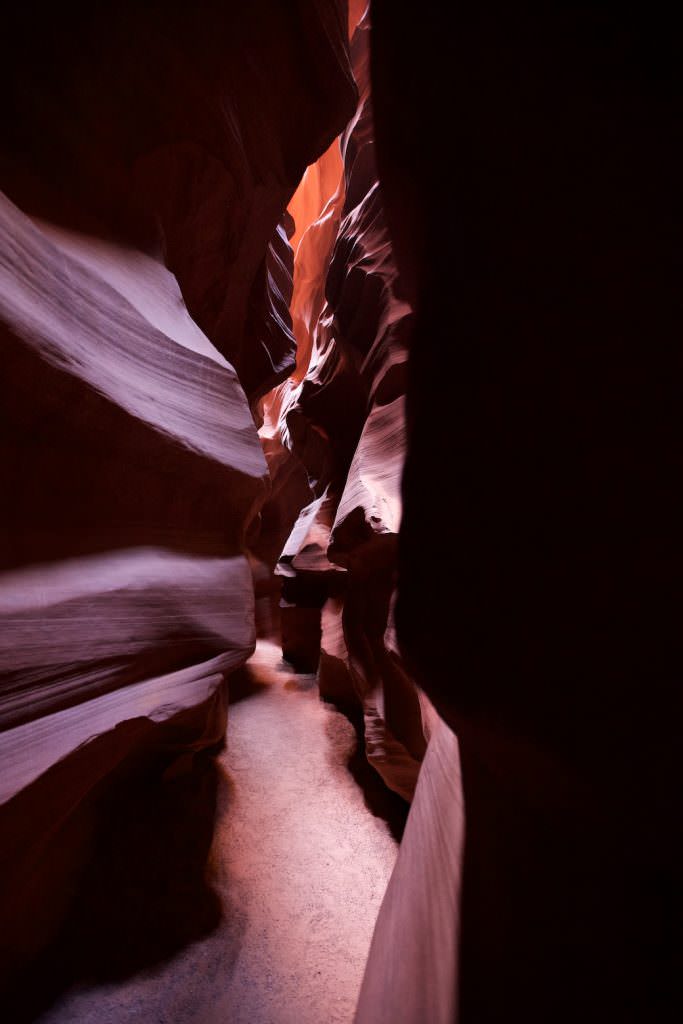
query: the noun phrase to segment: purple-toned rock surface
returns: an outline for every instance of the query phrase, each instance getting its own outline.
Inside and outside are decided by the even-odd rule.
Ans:
[[[292,284],[291,220],[284,210],[307,164],[316,160],[349,119],[357,99],[348,59],[345,4],[310,0],[290,7],[264,0],[245,8],[207,3],[199,10],[126,2],[86,6],[69,1],[38,19],[27,7],[8,14],[0,72],[4,141],[0,158],[0,328],[3,349],[0,402],[3,528],[0,544],[0,908],[3,975],[14,973],[60,931],[90,857],[100,810],[121,786],[172,772],[193,772],[193,754],[223,742],[228,675],[250,656],[254,643],[254,581],[264,569],[247,554],[269,486],[268,471],[250,405],[295,367],[289,306]]]
[[[354,1024],[392,1024],[398,1022],[450,1024],[457,1019],[457,992],[458,920],[461,897],[462,851],[464,839],[464,812],[457,740],[443,720],[436,718],[397,860],[378,917]]]
[[[278,232],[284,209],[304,172],[345,125],[354,110],[355,92],[347,55],[345,5],[339,0],[308,0],[292,5],[266,0],[244,5],[205,3],[200,10],[127,0],[90,5],[68,0],[36,21],[28,7],[8,12],[0,85],[6,118],[1,185],[24,209],[87,224],[91,220],[142,248],[159,252],[177,279],[191,316],[234,366],[251,401],[288,375],[294,364],[294,341],[289,329],[273,323],[290,301],[274,264],[284,253]]]
[[[0,318],[4,366],[2,381],[4,523],[0,579],[0,815],[3,831],[3,970],[10,969],[37,948],[57,924],[70,887],[69,822],[108,775],[146,750],[191,751],[219,742],[225,725],[225,676],[248,657],[254,645],[252,577],[242,549],[244,531],[266,492],[266,467],[244,393],[233,369],[189,318],[174,277],[162,265],[140,252],[29,218],[4,197],[0,201]],[[46,889],[37,912],[31,904]]]
[[[336,975],[330,1021],[349,1014],[357,972],[369,923],[379,897],[369,856],[386,857],[412,803],[395,871],[382,904],[358,1006],[357,1024],[593,1024],[679,1024],[680,1002],[681,838],[681,292],[682,176],[680,30],[662,4],[632,13],[626,5],[406,5],[356,0],[255,0],[251,4],[64,1],[43,12],[27,3],[4,12],[0,64],[0,480],[0,965],[3,1015],[19,1022],[36,1010],[94,1006],[102,982],[108,1007],[125,1014],[157,968],[152,1017],[225,1011],[248,977],[255,986],[237,1013],[315,1011],[297,978],[324,961]],[[229,694],[242,705],[242,746],[218,768]],[[219,789],[222,851],[220,901],[208,879]],[[346,930],[328,910],[347,878],[351,887]],[[365,821],[382,841],[357,844],[352,823]],[[257,632],[268,639],[248,671]],[[214,974],[198,1002],[204,964]]]

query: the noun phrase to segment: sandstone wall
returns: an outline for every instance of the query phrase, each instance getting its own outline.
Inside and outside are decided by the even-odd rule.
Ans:
[[[193,754],[223,741],[229,674],[247,659],[254,646],[254,591],[246,548],[270,485],[250,403],[291,372],[295,357],[289,305],[292,265],[285,208],[305,167],[324,151],[352,113],[356,96],[348,60],[344,3],[264,0],[239,9],[229,4],[66,4],[41,14],[24,7],[7,14],[0,73],[3,119],[0,220],[1,466],[3,485],[3,530],[0,545],[0,826],[3,836],[0,894],[3,972],[12,973],[56,934],[78,891],[78,877],[89,855],[96,806],[117,778],[135,786],[135,773],[191,771]]]

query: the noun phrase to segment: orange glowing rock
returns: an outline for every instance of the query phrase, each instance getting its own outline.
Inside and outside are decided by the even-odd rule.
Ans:
[[[419,695],[396,649],[388,646],[385,634],[390,617],[397,537],[401,518],[400,482],[404,455],[404,404],[406,341],[412,310],[395,292],[396,268],[385,224],[375,162],[369,71],[369,20],[363,4],[353,4],[351,12],[353,69],[360,97],[356,111],[342,137],[307,172],[288,209],[296,221],[292,322],[297,344],[297,367],[291,378],[272,392],[263,403],[262,441],[274,479],[283,476],[292,456],[305,465],[314,500],[302,511],[283,550],[277,570],[282,576],[283,650],[296,660],[309,659],[315,647],[321,695],[361,706],[364,719],[366,756],[389,786],[410,800],[426,743]]]

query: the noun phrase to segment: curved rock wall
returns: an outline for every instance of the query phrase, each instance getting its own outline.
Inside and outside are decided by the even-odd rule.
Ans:
[[[292,4],[263,0],[241,6],[207,1],[191,8],[177,4],[121,2],[90,5],[68,0],[38,20],[21,6],[10,12],[4,39],[11,42],[0,69],[3,103],[7,105],[3,168],[4,187],[24,210],[65,218],[69,224],[95,219],[112,234],[163,254],[164,261],[177,278],[191,316],[236,369],[246,393],[252,400],[292,372],[295,345],[288,324],[272,330],[271,315],[281,304],[273,291],[272,248],[283,256],[276,228],[304,170],[328,145],[353,113],[354,90],[346,48],[345,5],[337,0],[301,0]]]
[[[0,584],[0,779],[0,816],[10,861],[2,872],[4,935],[10,945],[2,962],[8,968],[41,938],[35,915],[26,913],[27,891],[39,891],[56,842],[65,856],[64,822],[122,762],[169,741],[170,730],[185,722],[178,748],[192,750],[220,740],[225,724],[224,679],[254,648],[250,569],[243,553],[243,531],[266,493],[266,469],[246,399],[234,371],[187,315],[174,277],[160,264],[139,252],[30,219],[4,197],[0,209],[0,315],[4,370],[2,378],[2,468],[6,491]],[[65,880],[52,879],[50,896],[67,890]]]
[[[0,826],[3,836],[0,894],[3,972],[15,970],[58,931],[88,851],[94,803],[124,771],[167,771],[170,762],[191,767],[193,753],[222,741],[225,727],[227,675],[248,657],[254,646],[254,586],[245,548],[268,490],[268,472],[249,405],[295,367],[289,308],[293,268],[285,207],[305,167],[330,145],[353,111],[356,95],[348,59],[344,3],[261,0],[238,10],[233,5],[67,4],[39,19],[30,10],[14,9],[5,28],[0,90],[4,109],[0,217],[0,332],[3,348],[0,405],[4,527],[0,549]]]
[[[369,19],[352,12],[352,65],[360,96],[357,110],[341,140],[309,174],[309,194],[295,197],[291,212],[309,221],[296,250],[292,310],[298,349],[296,373],[265,400],[264,411],[267,442],[287,465],[282,446],[305,465],[312,495],[283,550],[276,570],[282,579],[281,621],[284,655],[294,663],[317,672],[321,696],[363,709],[366,754],[390,787],[410,800],[426,743],[420,697],[390,639],[397,539],[401,515],[400,483],[404,452],[406,339],[412,310],[395,293],[396,269],[385,223],[375,163],[369,76]],[[335,182],[343,161],[343,180]]]

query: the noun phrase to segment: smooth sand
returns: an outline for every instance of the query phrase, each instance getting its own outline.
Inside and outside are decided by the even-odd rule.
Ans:
[[[386,822],[368,809],[363,792],[347,766],[356,743],[354,729],[342,714],[320,701],[313,677],[292,674],[281,662],[277,646],[261,641],[249,665],[248,693],[230,707],[227,749],[218,757],[221,775],[209,880],[220,899],[222,917],[217,929],[160,965],[111,984],[72,987],[40,1018],[41,1024],[248,1024],[345,1024],[352,1021],[375,921],[396,857],[397,845]]]

